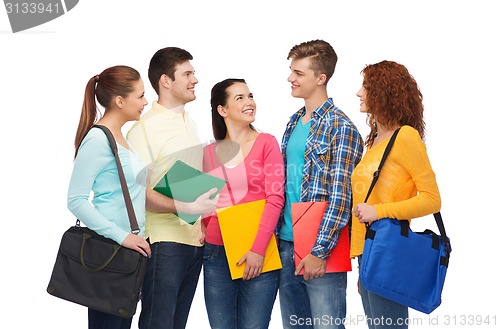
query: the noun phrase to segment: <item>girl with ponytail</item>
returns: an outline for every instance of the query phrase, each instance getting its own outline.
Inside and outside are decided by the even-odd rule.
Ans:
[[[121,129],[126,122],[138,120],[147,102],[144,95],[144,85],[139,73],[133,68],[126,66],[112,66],[90,79],[86,85],[81,115],[75,138],[75,153],[74,166],[69,186],[67,204],[70,211],[82,222],[97,233],[113,240],[125,247],[135,250],[148,257],[151,253],[149,245],[143,236],[145,220],[145,176],[142,171],[144,167],[140,158],[131,148],[122,134]],[[141,232],[137,235],[131,233],[128,214],[125,205],[116,162],[107,137],[101,129],[92,127],[97,124],[107,127],[113,135],[118,145],[118,152],[137,219]],[[89,308],[88,313],[89,329],[97,328],[104,329],[127,329],[131,327],[132,318],[124,318],[94,310]],[[97,107],[96,100],[104,109],[103,115]]]

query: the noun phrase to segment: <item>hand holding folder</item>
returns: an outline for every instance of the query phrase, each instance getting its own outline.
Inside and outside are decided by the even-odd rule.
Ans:
[[[216,187],[218,191],[212,196],[215,197],[227,182],[225,180],[203,172],[196,169],[179,160],[178,159],[153,189],[172,199],[184,202],[193,202],[201,195]],[[176,213],[177,216],[189,224],[193,224],[199,218],[201,214],[194,214]]]
[[[238,279],[243,277],[245,267],[245,263],[241,265],[236,264],[251,248],[257,234],[266,201],[267,200],[257,200],[257,201],[240,204],[217,210],[219,224],[221,231],[231,275],[232,279]],[[283,268],[280,258],[274,233],[270,240],[266,250],[262,272],[266,272]]]
[[[292,204],[292,226],[294,241],[294,249],[295,267],[297,267],[301,260],[310,253],[316,241],[319,228],[321,224],[324,213],[328,204],[327,202],[298,202]],[[350,257],[348,229],[346,225],[342,230],[336,246],[331,252],[326,262],[326,273],[337,272],[344,272],[352,270]],[[303,274],[303,268],[299,274]]]

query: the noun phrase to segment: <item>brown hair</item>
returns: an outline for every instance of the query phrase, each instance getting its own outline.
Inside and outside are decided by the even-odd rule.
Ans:
[[[366,93],[365,102],[369,115],[367,120],[371,130],[367,137],[365,144],[370,148],[377,133],[376,123],[392,128],[396,128],[404,125],[408,125],[416,129],[419,133],[422,139],[424,139],[425,131],[425,124],[423,116],[423,97],[419,88],[414,78],[409,72],[405,66],[392,61],[384,61],[374,64],[368,65],[361,71],[364,75],[363,84]]]
[[[334,73],[338,58],[334,50],[330,44],[323,40],[311,40],[313,41],[304,42],[293,47],[289,52],[287,59],[297,59],[310,58],[311,64],[311,68],[315,73],[317,75],[326,74],[325,87]]]
[[[187,51],[183,49],[176,47],[167,47],[158,50],[153,56],[150,61],[150,64],[148,70],[148,77],[153,88],[159,96],[159,82],[161,75],[166,74],[173,82],[175,79],[175,71],[178,65],[182,64],[185,62],[193,59],[193,56]]]
[[[96,99],[105,109],[110,107],[113,101],[114,97],[119,96],[125,97],[133,91],[134,85],[141,78],[138,71],[128,66],[114,66],[104,70],[103,72],[91,78],[86,85],[83,104],[79,123],[74,142],[75,146],[75,159],[81,143],[89,129],[100,119],[101,114],[96,105]]]

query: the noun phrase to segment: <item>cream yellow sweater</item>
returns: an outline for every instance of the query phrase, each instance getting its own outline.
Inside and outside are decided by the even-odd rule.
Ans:
[[[391,151],[381,171],[380,176],[367,202],[375,207],[378,219],[387,217],[401,219],[410,219],[432,214],[440,210],[441,200],[435,176],[428,158],[426,148],[417,131],[409,126],[402,126]],[[389,139],[388,139],[367,150],[361,161],[354,170],[352,175],[353,207],[360,203],[363,203],[373,178],[373,172],[377,169]],[[365,224],[361,222],[353,215],[352,222],[351,245],[351,257],[359,256],[363,251],[365,232]]]
[[[141,158],[151,174],[148,188],[153,188],[178,159],[201,171],[203,151],[194,121],[190,119],[189,113],[183,110],[178,113],[166,108],[154,101],[150,110],[146,113],[132,126],[127,135],[127,139],[129,143]],[[161,242],[174,242],[194,246],[201,246],[200,239],[202,234],[201,229],[201,224],[199,220],[192,225],[188,224],[172,213],[159,213],[146,211],[146,217],[145,236],[149,238],[150,243]]]

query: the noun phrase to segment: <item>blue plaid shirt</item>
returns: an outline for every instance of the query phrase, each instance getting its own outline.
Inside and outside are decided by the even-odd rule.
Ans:
[[[351,174],[354,168],[361,159],[363,150],[363,141],[356,127],[352,122],[339,108],[334,105],[333,101],[330,97],[326,102],[312,113],[310,132],[306,142],[300,198],[301,202],[320,201],[328,201],[328,205],[321,223],[316,242],[311,251],[312,255],[324,259],[328,257],[332,249],[336,246],[341,230],[347,223],[350,218],[351,208]],[[282,151],[286,169],[286,150],[289,139],[297,123],[306,111],[304,106],[292,116],[283,135],[282,146]]]

